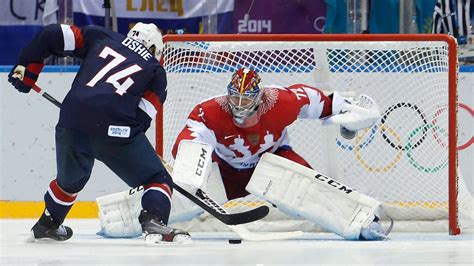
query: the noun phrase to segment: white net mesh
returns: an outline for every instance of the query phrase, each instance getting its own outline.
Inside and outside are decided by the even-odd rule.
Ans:
[[[448,72],[457,70],[448,65],[448,44],[440,41],[331,42],[301,41],[269,42],[237,40],[217,42],[166,42],[164,53],[164,64],[168,77],[168,96],[164,108],[164,158],[172,163],[171,150],[177,135],[183,128],[188,114],[197,103],[210,97],[224,93],[233,72],[241,67],[251,67],[261,75],[263,85],[274,84],[284,86],[300,83],[321,88],[326,91],[338,91],[350,95],[366,94],[375,99],[383,116],[380,124],[358,134],[353,140],[342,139],[336,127],[322,127],[320,121],[314,120],[297,121],[289,127],[290,143],[294,150],[303,156],[315,169],[383,202],[390,216],[397,220],[442,220],[448,218],[448,98]],[[470,195],[460,179],[459,201],[472,215],[472,203]],[[242,199],[235,204],[229,205],[230,209],[246,208]],[[254,204],[255,198],[244,201]]]

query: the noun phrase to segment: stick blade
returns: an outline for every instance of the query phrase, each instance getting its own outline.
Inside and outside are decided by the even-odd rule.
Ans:
[[[221,221],[228,225],[235,225],[248,223],[256,221],[261,219],[268,215],[270,209],[266,206],[261,206],[254,209],[244,212],[232,214],[228,214],[222,217]]]
[[[246,227],[240,225],[236,225],[234,226],[230,226],[230,228],[240,236],[243,240],[250,241],[263,241],[284,240],[293,239],[301,237],[305,234],[301,231],[279,232],[275,232],[267,233],[261,232],[257,233],[249,231]]]

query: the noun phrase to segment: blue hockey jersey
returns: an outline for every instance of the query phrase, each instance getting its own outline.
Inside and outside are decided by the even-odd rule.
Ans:
[[[57,24],[46,26],[29,45],[22,50],[19,61],[23,63],[41,62],[50,55],[63,56],[72,56],[83,59],[78,73],[73,82],[71,87],[62,104],[58,126],[90,133],[113,137],[127,138],[143,130],[143,113],[139,107],[145,104],[152,105],[145,98],[163,103],[166,98],[166,87],[167,83],[165,71],[150,51],[140,43],[118,33],[95,26],[87,26],[80,28],[74,26]]]

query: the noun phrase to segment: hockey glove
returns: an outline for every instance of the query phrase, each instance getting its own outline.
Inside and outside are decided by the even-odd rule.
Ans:
[[[323,125],[338,124],[342,126],[344,130],[353,131],[357,131],[362,129],[371,127],[378,123],[381,115],[377,105],[374,100],[365,94],[360,94],[356,101],[352,101],[348,99],[344,99],[344,101],[340,101],[339,108],[335,108],[341,112],[339,114],[333,110],[333,115],[321,121]],[[354,137],[348,132],[344,132],[344,131],[340,133],[349,137]]]
[[[42,69],[45,64],[39,63],[30,63],[24,65],[20,64],[16,65],[10,72],[8,76],[8,81],[20,92],[24,93],[28,93],[36,82]]]

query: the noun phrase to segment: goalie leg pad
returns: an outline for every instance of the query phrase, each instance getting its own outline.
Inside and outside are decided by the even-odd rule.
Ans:
[[[96,198],[99,209],[99,216],[101,231],[97,233],[105,237],[118,238],[139,237],[142,233],[142,229],[138,219],[138,217],[142,208],[141,204],[141,200],[143,193],[143,187],[137,187],[129,190],[116,193]]]
[[[204,212],[201,208],[179,193],[175,193],[173,197],[173,205],[170,218],[169,224],[186,221],[188,221],[200,215]],[[201,185],[201,188],[216,202],[221,205],[227,202],[228,200],[225,193],[225,189],[223,184],[218,165],[217,163],[211,163],[209,166],[210,173],[208,175],[205,179],[206,183]],[[188,191],[196,190],[196,187],[192,187],[188,185],[177,183]]]
[[[367,228],[375,218],[381,206],[381,203],[346,186],[335,180],[313,170],[270,153],[265,153],[259,162],[246,189],[253,194],[267,200],[278,207],[281,211],[293,216],[301,217],[314,222],[324,228],[348,240],[358,240],[362,228]]]
[[[137,237],[142,234],[142,230],[138,220],[141,209],[142,211],[141,201],[143,193],[143,187],[137,187],[129,190],[96,198],[99,209],[99,217],[101,228],[99,234],[105,237],[116,238],[122,238]],[[172,207],[168,224],[187,221],[199,216],[204,212],[201,208],[179,193],[174,193],[172,200]],[[203,187],[220,205],[228,201],[225,194],[225,191],[219,171],[218,165],[212,162],[211,171],[206,183]]]
[[[138,219],[140,213],[142,209],[141,202],[143,191],[143,187],[137,187],[129,190],[100,197],[96,199],[99,209],[99,217],[101,229],[97,234],[110,238],[128,238],[137,237],[142,235],[142,229]],[[182,221],[190,220],[202,214],[203,210],[186,198],[178,193],[172,198],[172,207],[169,222],[169,224]]]
[[[211,158],[213,150],[212,146],[209,144],[200,142],[193,140],[182,140],[179,145],[172,173],[173,179],[177,184],[190,186],[196,188],[195,190],[202,187],[207,181],[206,179],[211,171]]]

